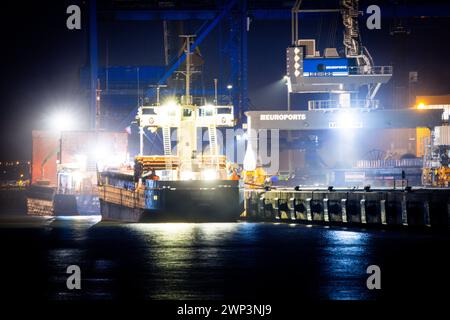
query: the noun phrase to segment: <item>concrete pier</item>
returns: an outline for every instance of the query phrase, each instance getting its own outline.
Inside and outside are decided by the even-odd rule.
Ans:
[[[340,189],[336,190],[318,189],[305,189],[299,190],[284,188],[271,190],[257,189],[249,189],[245,191],[245,218],[249,220],[269,220],[296,221],[347,224],[372,225],[382,225],[442,227],[448,227],[450,223],[450,189],[431,189],[425,188],[405,190],[380,189],[366,190],[360,190]]]

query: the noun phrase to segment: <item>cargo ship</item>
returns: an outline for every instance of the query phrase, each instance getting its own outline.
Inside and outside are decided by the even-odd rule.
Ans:
[[[191,39],[189,35],[186,39],[186,71],[182,71],[186,78],[185,94],[179,98],[170,96],[159,103],[159,96],[155,105],[140,105],[136,117],[136,122],[139,127],[140,143],[139,155],[133,161],[119,167],[108,167],[98,171],[98,189],[102,219],[134,222],[143,221],[198,221],[207,222],[234,221],[238,219],[243,211],[243,201],[241,196],[239,179],[234,171],[231,175],[225,156],[218,154],[217,127],[231,127],[235,126],[233,105],[217,105],[217,98],[213,104],[205,103],[201,105],[194,104],[190,91],[190,49]],[[143,140],[146,129],[156,134],[158,129],[162,131],[164,155],[144,155]],[[198,129],[208,129],[209,141],[209,151],[203,151],[203,146],[197,142]],[[176,145],[172,151],[172,136],[175,136]]]

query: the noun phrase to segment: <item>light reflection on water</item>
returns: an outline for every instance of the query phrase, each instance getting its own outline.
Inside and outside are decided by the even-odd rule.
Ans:
[[[341,228],[310,225],[276,223],[179,223],[131,224],[112,222],[99,222],[99,217],[58,217],[50,221],[47,217],[29,222],[0,224],[2,244],[11,243],[21,250],[7,251],[18,255],[9,259],[9,273],[13,272],[17,263],[33,270],[42,270],[32,278],[38,281],[33,294],[43,294],[52,299],[108,299],[112,298],[127,299],[265,299],[287,297],[314,299],[375,299],[377,294],[366,289],[366,269],[368,265],[381,263],[382,269],[390,267],[391,280],[397,271],[404,278],[405,268],[401,267],[403,261],[409,266],[424,262],[416,267],[422,270],[434,265],[429,261],[436,261],[441,255],[431,255],[429,248],[448,248],[449,237],[401,232]],[[65,285],[67,265],[76,264],[81,267],[83,280],[81,292],[68,291]],[[49,286],[43,291],[41,279]],[[429,282],[428,278],[421,283],[425,287]],[[447,267],[442,261],[436,266]]]
[[[290,290],[315,290],[313,297],[329,299],[370,299],[365,284],[365,271],[370,253],[368,233],[332,229],[308,225],[273,223],[139,223],[130,224],[97,222],[96,218],[89,219],[57,218],[52,224],[52,236],[59,239],[55,247],[48,251],[48,262],[56,269],[61,271],[66,266],[81,261],[88,267],[87,278],[88,287],[85,292],[89,297],[97,299],[123,297],[120,291],[135,290],[136,297],[156,299],[219,299],[236,296],[246,297],[257,296],[265,291]],[[58,289],[53,296],[59,300],[78,296]],[[66,276],[62,272],[50,278],[51,282],[63,282]],[[288,282],[284,280],[284,275],[292,275]]]
[[[237,296],[248,297],[269,290],[315,290],[313,297],[329,299],[371,299],[365,287],[365,272],[371,252],[368,244],[370,236],[367,232],[338,230],[309,225],[274,223],[137,223],[131,224],[99,222],[98,217],[68,217],[55,219],[50,225],[50,237],[55,240],[48,252],[48,262],[56,272],[49,278],[52,283],[63,283],[66,278],[65,269],[69,264],[79,264],[88,269],[85,275],[87,287],[82,295],[97,299],[123,297],[121,291],[134,290],[136,297],[158,299],[218,299]],[[77,293],[68,292],[59,285],[51,297],[58,299],[66,299],[81,296]],[[289,281],[284,281],[282,275],[291,274]]]
[[[225,242],[232,238],[234,234],[239,228],[239,224],[233,223],[161,223],[157,224],[137,224],[129,225],[130,229],[136,232],[141,240],[147,244],[145,255],[145,268],[154,271],[150,274],[146,272],[146,283],[148,287],[155,287],[162,288],[155,292],[151,291],[146,293],[147,297],[159,299],[197,299],[204,298],[205,293],[210,299],[223,298],[222,294],[214,288],[223,286],[223,280],[220,276],[210,276],[214,271],[223,269],[228,250],[225,246]],[[192,280],[197,286],[202,287],[200,293],[192,289]]]
[[[323,277],[323,292],[329,299],[336,300],[344,300],[367,299],[371,298],[370,292],[363,286],[365,285],[364,278],[367,276],[365,272],[369,262],[372,248],[369,244],[370,237],[369,233],[339,230],[328,230],[323,233],[325,243],[321,248],[320,266]]]

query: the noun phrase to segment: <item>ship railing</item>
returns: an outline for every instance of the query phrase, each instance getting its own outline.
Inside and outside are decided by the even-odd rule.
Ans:
[[[391,66],[351,66],[347,69],[349,70],[349,75],[392,75],[393,73],[393,67]]]
[[[355,164],[354,168],[362,169],[383,168],[393,168],[416,167],[423,167],[423,159],[419,158],[414,158],[412,159],[401,159],[395,160],[397,159],[379,160],[358,160]]]
[[[225,168],[226,164],[226,156],[224,155],[203,155],[201,161],[201,165],[204,167],[214,167]]]
[[[68,188],[60,187],[57,189],[57,193],[59,194],[72,195],[90,195],[88,194],[97,195],[98,193],[98,186],[94,185],[92,186],[88,186],[90,187],[85,186],[78,188]]]
[[[138,156],[137,158],[136,156],[136,161],[141,162],[144,168],[144,171],[147,171],[151,169],[158,170],[170,170],[178,168],[180,165],[180,158],[177,156]]]
[[[373,110],[378,109],[379,105],[379,100],[363,99],[351,99],[350,102],[350,106],[346,106],[336,100],[314,100],[308,101],[308,109],[311,111],[326,110],[330,111],[337,110],[354,109],[369,110]]]
[[[145,208],[145,196],[144,189],[140,188],[133,190],[128,190],[123,188],[106,185],[102,186],[99,186],[99,198],[103,201],[131,208]]]

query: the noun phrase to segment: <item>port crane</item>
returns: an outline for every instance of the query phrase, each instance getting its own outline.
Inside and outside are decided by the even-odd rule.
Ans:
[[[308,102],[308,110],[315,110],[349,108],[353,108],[370,110],[378,108],[379,103],[374,99],[381,85],[388,82],[392,76],[392,66],[375,66],[372,58],[366,47],[362,45],[358,24],[359,6],[359,0],[340,0],[340,10],[342,17],[344,29],[343,43],[344,49],[344,54],[339,54],[337,48],[325,48],[322,54],[317,47],[315,39],[301,39],[299,35],[299,13],[302,0],[297,0],[291,12],[292,16],[292,44],[287,50],[287,79],[289,93],[311,94],[328,93],[332,99],[328,100],[312,100]],[[361,87],[368,88],[365,99],[359,99]]]

